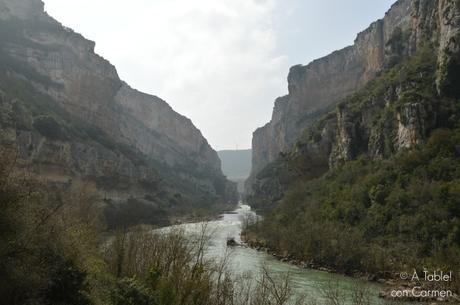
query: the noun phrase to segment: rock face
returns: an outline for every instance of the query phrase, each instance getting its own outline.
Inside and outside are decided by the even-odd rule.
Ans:
[[[460,24],[458,2],[453,0],[431,1],[409,0],[398,0],[382,19],[375,22],[357,36],[354,45],[335,52],[323,58],[314,61],[306,66],[295,66],[291,68],[288,78],[289,94],[276,100],[271,121],[254,132],[252,147],[253,151],[251,176],[246,183],[249,192],[257,174],[268,164],[278,158],[281,152],[286,151],[296,142],[304,129],[309,126],[321,115],[347,96],[361,88],[383,70],[416,53],[423,44],[431,42],[438,44],[438,89],[455,93],[458,76],[455,72],[459,62],[458,54],[459,24]],[[335,154],[345,160],[353,158],[353,152],[350,148],[351,140],[346,134],[353,133],[346,122],[346,114],[338,112],[338,128],[342,141],[335,148]],[[416,133],[416,131],[406,131],[402,126],[401,137],[405,138],[407,133]],[[401,145],[408,146],[403,139]]]
[[[425,118],[426,116],[424,108],[420,103],[412,103],[403,105],[401,110],[398,114],[398,139],[397,144],[399,149],[406,148],[411,148],[422,143],[425,138],[426,129],[425,128]]]
[[[154,155],[165,161],[170,165],[185,163],[190,157],[200,165],[198,166],[208,167],[217,173],[221,170],[221,162],[217,154],[210,146],[200,132],[193,124],[191,120],[177,113],[165,102],[157,97],[148,95],[133,89],[123,82],[114,99],[115,105],[121,108],[123,116],[119,119],[118,124],[122,126],[119,131],[120,136],[125,139],[127,144],[134,146],[146,155]]]
[[[10,125],[4,114],[2,138],[20,145],[26,163],[33,165],[39,174],[54,176],[58,181],[77,177],[84,179],[91,177],[99,180],[117,176],[130,179],[131,183],[124,186],[126,190],[106,189],[109,197],[145,197],[153,191],[135,184],[144,180],[159,182],[170,179],[164,175],[181,179],[182,183],[170,183],[166,188],[173,192],[175,187],[195,198],[225,202],[236,198],[236,187],[228,182],[222,174],[220,160],[201,133],[189,119],[177,113],[164,101],[157,97],[145,94],[131,88],[119,79],[116,68],[94,52],[95,43],[66,28],[45,13],[43,3],[39,0],[0,0],[0,53],[2,81],[0,88],[3,92],[3,109],[10,109]],[[42,131],[51,125],[61,126],[64,136],[53,137]],[[18,108],[26,109],[19,117],[31,122],[27,128],[18,128],[15,113]],[[20,85],[28,89],[15,94],[13,88]],[[30,93],[27,97],[24,92]]]

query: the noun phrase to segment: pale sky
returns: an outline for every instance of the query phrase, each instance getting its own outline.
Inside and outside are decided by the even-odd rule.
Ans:
[[[178,112],[190,118],[216,150],[250,148],[253,131],[270,120],[275,98],[287,94],[287,76],[290,66],[309,62],[353,43],[357,33],[384,14],[395,0],[169,0],[44,0],[47,12],[68,27],[96,42],[96,52],[116,66],[120,77],[134,88],[158,96],[166,101]]]

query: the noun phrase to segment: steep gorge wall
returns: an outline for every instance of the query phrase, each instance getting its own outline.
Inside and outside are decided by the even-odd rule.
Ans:
[[[114,66],[94,52],[95,43],[65,27],[45,13],[43,1],[38,0],[0,0],[0,55],[3,81],[1,85],[3,108],[8,110],[3,121],[2,138],[19,145],[29,166],[35,165],[36,172],[61,180],[90,177],[102,178],[125,177],[132,181],[131,189],[125,182],[125,190],[120,189],[120,183],[115,184],[107,194],[114,194],[114,198],[144,197],[150,193],[159,193],[158,189],[149,189],[149,183],[142,189],[141,182],[149,181],[155,183],[174,177],[181,179],[182,183],[170,183],[168,187],[174,194],[174,187],[181,188],[206,201],[211,197],[221,202],[236,199],[236,187],[225,179],[221,171],[220,159],[191,120],[177,113],[164,101],[157,97],[134,90],[120,79]],[[17,126],[15,110],[17,104],[35,109],[39,106],[37,101],[39,96],[54,106],[41,106],[40,111],[55,110],[61,125],[78,124],[77,133],[89,133],[91,139],[79,140],[69,135],[55,139],[43,137],[32,128],[37,118],[29,113],[23,114],[20,118],[32,122],[23,130]],[[11,84],[22,82],[32,87],[30,96],[17,103]],[[144,159],[143,163],[129,159]],[[166,177],[160,175],[161,170]]]
[[[310,126],[301,131],[301,136],[294,140],[295,144],[287,147],[282,153],[272,157],[275,159],[247,181],[250,186],[248,198],[252,205],[261,208],[275,204],[283,195],[284,191],[298,180],[307,180],[319,177],[330,169],[336,168],[361,156],[372,160],[389,158],[400,151],[423,145],[432,131],[441,128],[452,129],[459,117],[452,105],[460,96],[460,79],[458,75],[460,68],[460,1],[398,1],[392,9],[403,3],[410,2],[410,29],[395,28],[392,35],[385,44],[385,51],[380,73],[355,92],[341,99],[335,107],[311,122]],[[267,144],[281,140],[266,138]],[[255,136],[254,140],[261,140]]]
[[[195,159],[202,164],[208,164],[217,171],[220,167],[220,161],[197,128],[186,118],[176,113],[167,103],[156,97],[133,90],[119,79],[115,67],[94,52],[95,43],[64,27],[45,13],[41,0],[2,0],[1,20],[14,26],[16,38],[4,43],[3,50],[8,56],[25,63],[41,74],[49,77],[54,86],[44,87],[36,84],[43,92],[52,96],[69,112],[102,129],[110,135],[128,144],[134,145],[144,153],[151,154],[157,152],[151,143],[159,136],[165,137],[164,150],[158,156],[168,159],[169,163],[180,162],[184,156],[194,154]],[[143,125],[137,130],[126,130],[137,123]],[[151,133],[149,138],[145,133]]]
[[[452,37],[456,37],[458,29],[455,25],[458,21],[454,16],[452,7],[454,1],[443,0],[439,1],[409,0],[398,0],[386,14],[384,18],[373,23],[364,31],[357,35],[354,45],[335,52],[323,58],[314,61],[306,66],[297,65],[291,68],[288,78],[289,94],[276,100],[271,121],[254,132],[252,147],[253,151],[252,172],[247,184],[248,191],[258,172],[279,156],[280,152],[287,151],[296,141],[304,129],[309,126],[321,115],[348,95],[361,88],[384,69],[415,53],[421,43],[428,40],[439,41],[439,62],[444,61],[444,54],[450,49],[456,48],[452,44]],[[396,38],[404,41],[405,47],[393,42]]]

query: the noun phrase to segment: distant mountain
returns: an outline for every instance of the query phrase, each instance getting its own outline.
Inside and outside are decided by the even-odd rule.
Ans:
[[[244,193],[244,184],[249,175],[251,171],[252,152],[251,148],[247,150],[226,150],[218,151],[218,155],[221,160],[222,166],[222,170],[224,174],[230,180],[237,183],[237,187],[238,191],[241,195]]]
[[[249,150],[226,150],[218,151],[218,155],[221,160],[222,164],[222,170],[224,174],[228,178],[232,180],[246,179],[249,175],[251,170],[251,164],[252,150],[248,149]]]

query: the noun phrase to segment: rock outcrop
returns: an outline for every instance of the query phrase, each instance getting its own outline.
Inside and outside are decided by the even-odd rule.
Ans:
[[[19,145],[26,166],[35,167],[37,174],[46,175],[60,181],[78,178],[84,180],[91,179],[97,181],[126,178],[131,182],[116,183],[110,188],[106,182],[104,191],[108,199],[153,197],[162,191],[142,186],[142,182],[163,183],[168,192],[182,194],[182,202],[188,196],[194,200],[227,202],[236,199],[236,187],[228,182],[222,174],[220,160],[201,133],[189,119],[177,113],[164,101],[157,97],[142,93],[131,88],[119,78],[115,67],[94,52],[95,43],[65,27],[45,13],[43,1],[37,0],[0,0],[0,56],[2,77],[0,86],[3,96],[2,108],[11,110],[4,114],[2,140]],[[25,109],[19,118],[30,121],[29,127],[19,128],[16,110]],[[62,131],[61,137],[52,136],[59,127]],[[8,112],[11,123],[7,123]]]
[[[426,116],[423,104],[418,103],[410,103],[402,106],[400,112],[397,116],[398,122],[398,128],[397,145],[398,149],[408,148],[412,148],[417,145],[422,144],[425,138],[426,131],[425,124],[425,118]]]
[[[247,190],[251,191],[251,185],[260,171],[268,164],[278,158],[280,153],[289,150],[298,139],[304,129],[309,126],[322,114],[349,95],[361,88],[382,71],[398,63],[416,53],[421,46],[427,43],[438,44],[437,53],[438,66],[437,83],[439,91],[443,90],[456,94],[458,80],[459,54],[458,49],[460,16],[458,1],[449,0],[433,1],[409,0],[398,0],[382,19],[375,22],[367,29],[358,35],[353,45],[314,61],[306,66],[295,66],[291,68],[288,78],[289,95],[276,100],[271,121],[263,127],[255,131],[253,137],[253,156],[251,177],[247,181]],[[350,140],[345,136],[350,130],[344,119],[339,117],[339,130],[343,135],[343,142],[335,147],[337,157],[346,160],[354,157],[350,148]],[[408,146],[405,142],[400,145]]]

